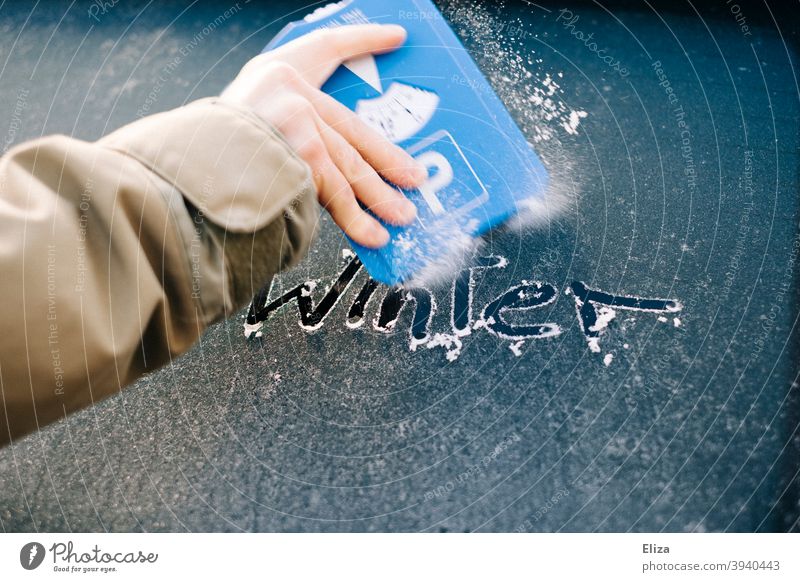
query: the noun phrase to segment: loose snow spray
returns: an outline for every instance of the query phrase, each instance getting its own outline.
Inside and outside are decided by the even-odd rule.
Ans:
[[[588,116],[586,111],[570,107],[563,99],[564,92],[559,82],[565,75],[559,71],[547,71],[544,58],[524,54],[527,50],[519,40],[532,34],[522,21],[501,21],[492,15],[479,3],[466,4],[460,2],[455,6],[444,5],[443,12],[460,38],[468,43],[472,55],[530,144],[544,159],[550,178],[546,189],[518,199],[516,212],[502,227],[520,231],[546,226],[565,211],[577,198],[580,188],[576,180],[575,163],[561,142],[561,136],[578,134],[582,120]],[[441,255],[403,284],[408,287],[419,286],[429,287],[451,279],[483,246],[483,240],[461,232],[442,237]]]
[[[518,213],[507,222],[506,226],[518,230],[545,226],[575,202],[580,190],[573,156],[566,150],[561,140],[564,135],[578,135],[582,120],[589,116],[586,111],[570,107],[564,99],[564,91],[561,86],[565,74],[561,71],[548,70],[546,61],[522,43],[522,39],[535,35],[529,24],[521,20],[503,20],[489,14],[485,6],[478,2],[465,5],[460,1],[457,7],[447,12],[459,36],[474,42],[474,55],[480,67],[530,143],[545,162],[550,178],[546,191],[524,199],[519,205]],[[502,2],[496,6],[500,11],[503,6]]]

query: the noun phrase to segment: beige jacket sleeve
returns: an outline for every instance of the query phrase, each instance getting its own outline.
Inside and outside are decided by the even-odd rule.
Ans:
[[[133,123],[92,144],[62,136],[47,137],[14,148],[0,160],[0,316],[4,330],[0,337],[0,445],[113,393],[145,373],[158,368],[192,346],[207,326],[239,308],[278,271],[298,261],[307,251],[319,214],[308,167],[294,154],[279,134],[253,113],[210,98]]]

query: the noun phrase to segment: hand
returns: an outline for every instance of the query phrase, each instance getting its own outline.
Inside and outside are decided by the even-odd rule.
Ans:
[[[400,46],[406,38],[406,31],[398,25],[353,25],[315,31],[249,61],[220,98],[249,107],[280,131],[297,153],[311,168],[320,203],[327,209],[336,223],[354,240],[364,246],[377,249],[389,241],[389,233],[377,220],[362,209],[359,201],[389,224],[402,225],[411,223],[416,215],[416,208],[403,194],[385,182],[381,176],[401,187],[410,188],[418,186],[427,178],[427,170],[399,147],[391,143],[360,120],[353,112],[319,89],[343,62],[359,55],[388,52]]]

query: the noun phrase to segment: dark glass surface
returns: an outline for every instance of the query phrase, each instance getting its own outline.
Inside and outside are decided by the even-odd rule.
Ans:
[[[5,531],[59,530],[452,531],[781,531],[798,527],[798,170],[800,103],[796,45],[798,30],[788,11],[740,2],[748,30],[724,2],[696,13],[691,6],[577,3],[567,16],[556,3],[444,6],[464,42],[495,83],[532,139],[535,127],[497,64],[497,47],[520,54],[538,82],[549,72],[563,91],[555,95],[571,109],[587,112],[574,136],[558,126],[555,137],[533,144],[571,199],[559,219],[536,229],[491,234],[481,256],[505,256],[509,265],[474,270],[473,319],[494,300],[511,326],[557,323],[562,333],[516,345],[481,328],[462,338],[461,353],[449,360],[444,347],[410,349],[414,302],[405,303],[393,330],[382,330],[400,299],[389,295],[382,319],[377,315],[387,289],[381,286],[351,309],[368,278],[359,271],[314,333],[302,328],[294,301],[269,314],[261,339],[244,340],[243,315],[211,328],[191,352],[120,394],[0,451],[0,523]],[[0,71],[6,144],[53,132],[93,139],[140,116],[218,92],[285,22],[305,12],[298,3],[245,4],[207,33],[202,32],[232,5],[154,3],[145,8],[124,1],[92,16],[90,4],[46,2],[35,7],[7,2],[0,10],[4,67]],[[346,241],[328,218],[308,259],[276,282],[271,300],[308,280],[316,280],[315,305],[346,266]],[[615,302],[615,315],[591,351],[593,321],[579,318],[575,299]],[[552,302],[531,310],[514,309],[513,297],[497,298],[524,281],[552,289]],[[451,287],[435,287],[430,332],[451,333]],[[683,306],[679,314],[631,310],[637,299],[675,300]],[[465,322],[465,277],[456,287],[456,322]]]

